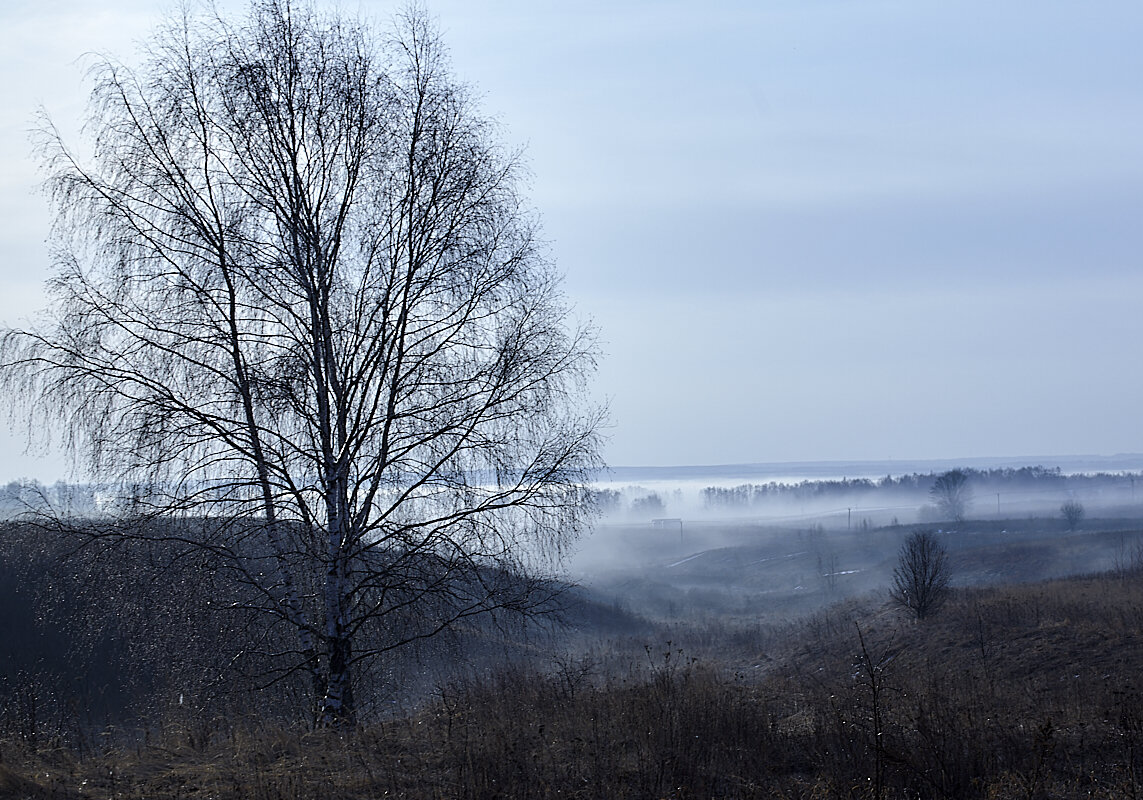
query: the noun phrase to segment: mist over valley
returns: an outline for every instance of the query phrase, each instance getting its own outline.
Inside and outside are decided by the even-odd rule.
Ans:
[[[0,378],[8,426],[1,428],[0,571],[0,800],[352,800],[378,797],[549,800],[1117,800],[1143,797],[1143,378],[1139,363],[1143,184],[1143,4],[726,2],[718,4],[337,3],[326,0],[192,0],[172,7],[63,1],[1,3],[0,168]]]
[[[612,481],[596,483],[603,517],[568,562],[569,576],[618,605],[656,619],[684,620],[724,614],[741,619],[780,619],[806,613],[846,598],[888,591],[901,542],[915,529],[934,530],[951,553],[955,586],[1030,581],[1126,568],[1139,558],[1143,515],[1143,457],[1134,454],[1109,457],[1000,458],[897,462],[827,462],[612,470]],[[955,469],[965,473],[963,519],[956,520],[943,513],[933,489],[937,477]],[[1069,502],[1082,509],[1082,518],[1071,524],[1060,511]]]

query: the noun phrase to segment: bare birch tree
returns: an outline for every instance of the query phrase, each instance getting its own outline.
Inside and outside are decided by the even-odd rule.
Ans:
[[[355,19],[323,14],[290,0],[258,0],[239,22],[186,12],[158,31],[140,69],[104,61],[93,70],[90,160],[75,156],[48,121],[42,129],[43,160],[56,214],[52,304],[37,327],[2,334],[3,377],[11,393],[59,428],[101,481],[132,489],[130,508],[148,524],[90,526],[102,536],[164,536],[201,550],[255,590],[253,606],[293,632],[291,651],[277,654],[283,671],[303,669],[312,677],[318,720],[329,723],[352,716],[354,666],[476,614],[532,607],[544,586],[534,576],[587,522],[585,479],[597,462],[600,411],[583,400],[584,382],[595,366],[591,333],[574,325],[519,188],[522,167],[450,72],[437,32],[421,10],[409,10],[386,36]]]

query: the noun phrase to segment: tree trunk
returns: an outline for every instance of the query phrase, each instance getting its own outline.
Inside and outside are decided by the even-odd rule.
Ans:
[[[329,660],[329,668],[325,693],[322,703],[319,725],[330,726],[353,722],[355,712],[350,667],[352,656],[352,643],[350,637],[343,632],[339,632],[328,644]]]

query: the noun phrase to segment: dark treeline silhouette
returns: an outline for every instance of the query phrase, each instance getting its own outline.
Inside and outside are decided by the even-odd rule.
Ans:
[[[874,500],[877,496],[928,495],[941,477],[939,473],[913,473],[876,479],[865,478],[822,480],[807,480],[796,483],[769,482],[762,484],[744,484],[732,487],[707,487],[702,490],[703,505],[709,509],[744,509],[779,502],[805,502],[858,497]],[[1089,491],[1133,485],[1136,480],[1143,480],[1143,473],[1122,473],[1064,474],[1058,467],[1029,466],[1018,468],[975,469],[966,467],[959,470],[967,477],[967,485],[976,492],[1017,491]]]

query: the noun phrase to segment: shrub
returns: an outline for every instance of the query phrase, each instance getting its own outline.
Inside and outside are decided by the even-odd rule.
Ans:
[[[898,564],[895,568],[890,596],[895,602],[911,611],[920,620],[936,612],[947,598],[951,571],[947,551],[933,532],[924,530],[911,533],[905,541],[899,554]]]

